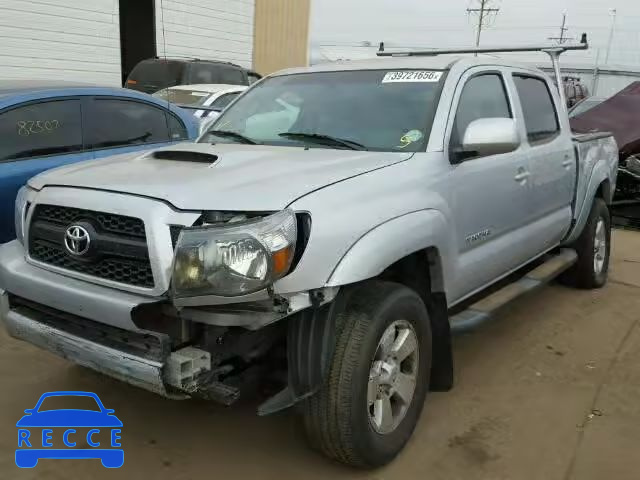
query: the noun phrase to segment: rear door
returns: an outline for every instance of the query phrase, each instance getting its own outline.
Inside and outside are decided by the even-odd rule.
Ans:
[[[564,115],[564,109],[551,93],[555,86],[542,77],[527,73],[513,73],[513,80],[518,96],[526,133],[523,148],[528,158],[531,172],[530,182],[531,192],[531,201],[528,207],[532,221],[538,230],[546,233],[538,237],[536,252],[541,252],[556,245],[565,233],[571,222],[571,206],[575,189],[576,173],[576,162],[570,135],[562,131],[559,112]]]
[[[13,213],[15,198],[18,190],[30,178],[43,171],[56,167],[92,158],[91,154],[83,150],[83,132],[81,118],[81,101],[77,98],[49,99],[10,107],[0,113],[0,189],[0,244],[15,238]]]
[[[131,99],[111,97],[94,97],[87,102],[87,109],[85,117],[86,132],[85,141],[87,148],[92,151],[93,158],[102,158],[107,156],[160,147],[173,142],[189,140],[186,128],[180,119],[171,113],[151,104]]]
[[[525,228],[528,222],[527,209],[530,199],[530,191],[526,175],[529,167],[528,161],[521,148],[509,153],[470,158],[458,163],[454,153],[460,149],[466,128],[472,121],[484,118],[515,118],[511,85],[502,70],[486,71],[486,67],[468,70],[461,78],[457,88],[449,128],[449,156],[452,166],[450,200],[451,214],[455,227],[458,264],[452,292],[453,302],[480,289],[525,262],[528,254]]]

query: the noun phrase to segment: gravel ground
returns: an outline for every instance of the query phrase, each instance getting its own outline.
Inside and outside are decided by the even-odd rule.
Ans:
[[[76,479],[85,478],[222,479],[339,479],[346,478],[397,479],[552,480],[639,479],[640,466],[640,327],[640,233],[617,231],[614,235],[614,249],[611,278],[607,287],[599,291],[575,291],[554,284],[512,306],[490,325],[455,341],[457,384],[452,392],[431,394],[412,442],[392,465],[374,472],[358,472],[330,462],[307,449],[292,412],[260,419],[254,415],[255,405],[247,404],[228,409],[199,401],[170,401],[88,371],[0,333],[0,377],[5,381],[0,400],[0,479]],[[54,390],[84,390],[96,392],[123,422],[124,468],[105,470],[98,460],[42,460],[35,469],[19,470],[13,460],[17,439],[15,424],[25,408],[31,408],[43,392]]]

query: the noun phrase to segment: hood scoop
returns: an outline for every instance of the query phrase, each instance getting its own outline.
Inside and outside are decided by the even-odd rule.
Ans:
[[[152,153],[151,158],[162,160],[168,160],[189,162],[213,164],[219,159],[217,155],[194,151],[180,150],[160,150]]]

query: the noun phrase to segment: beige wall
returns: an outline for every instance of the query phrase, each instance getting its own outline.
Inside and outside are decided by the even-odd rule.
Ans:
[[[253,67],[258,73],[265,75],[284,68],[299,66],[304,66],[308,64],[308,41],[310,6],[310,0],[255,0],[254,42],[253,55]]]

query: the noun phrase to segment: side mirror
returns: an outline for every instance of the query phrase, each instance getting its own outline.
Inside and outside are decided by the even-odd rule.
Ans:
[[[516,150],[520,145],[520,141],[516,123],[514,119],[506,118],[483,118],[471,122],[468,126],[465,132],[462,144],[462,151],[460,156],[462,159],[474,156],[486,156],[507,153]]]
[[[25,408],[24,413],[28,414],[32,414],[34,411],[34,409],[26,409]]]
[[[105,408],[104,413],[110,415],[116,412],[115,411],[114,409],[106,409]]]

